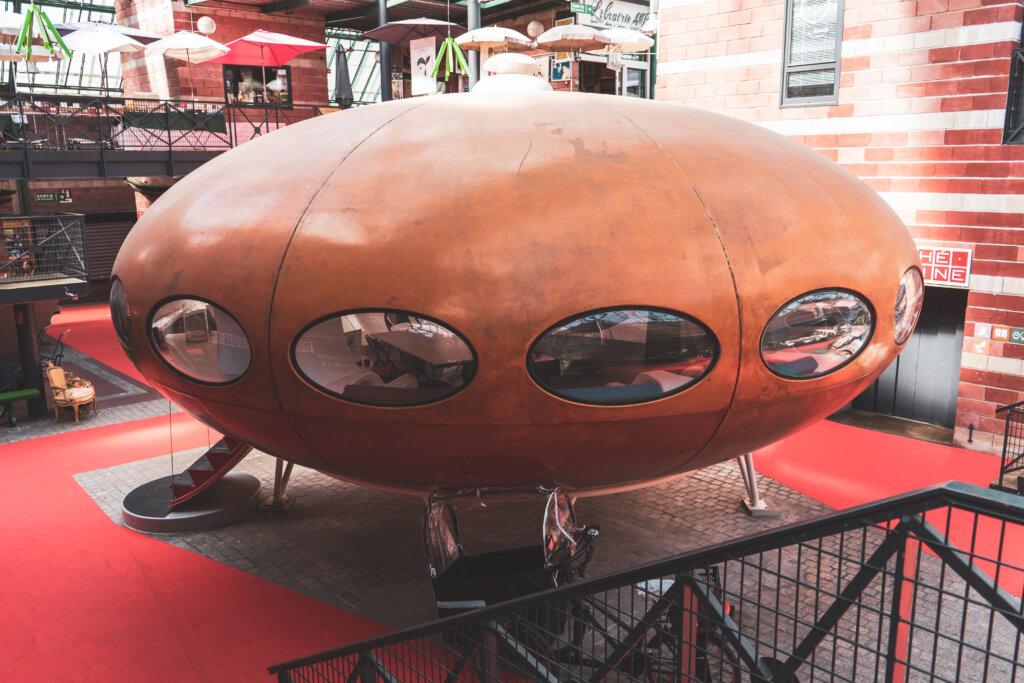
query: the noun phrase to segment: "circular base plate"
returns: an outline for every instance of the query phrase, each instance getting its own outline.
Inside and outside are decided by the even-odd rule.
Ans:
[[[248,473],[230,472],[194,498],[172,509],[168,506],[172,498],[170,483],[172,476],[166,476],[139,486],[128,494],[122,502],[122,517],[126,525],[134,529],[150,533],[169,533],[203,531],[242,520],[253,512],[260,501],[262,489],[260,481]]]

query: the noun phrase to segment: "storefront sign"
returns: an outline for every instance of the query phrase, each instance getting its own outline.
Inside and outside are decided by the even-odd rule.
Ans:
[[[926,284],[949,287],[968,288],[970,279],[972,252],[968,249],[937,247],[925,247],[919,249],[923,267],[923,276]]]
[[[411,92],[412,96],[423,95],[432,95],[437,93],[437,80],[432,74],[436,57],[436,37],[428,37],[410,41],[411,83]]]
[[[69,190],[57,190],[59,191],[47,192],[40,192],[34,193],[33,198],[35,202],[50,202],[71,203],[72,201]]]
[[[591,5],[579,2],[570,2],[570,9],[573,13],[582,14],[593,14],[594,7]]]
[[[612,0],[597,0],[592,4],[590,13],[577,13],[579,23],[601,28],[626,28],[636,30],[640,30],[648,19],[650,12],[650,6]]]

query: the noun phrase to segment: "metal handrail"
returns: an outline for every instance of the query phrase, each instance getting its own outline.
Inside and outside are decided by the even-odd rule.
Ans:
[[[495,674],[494,667],[542,680],[600,680],[613,670],[630,679],[640,666],[684,666],[686,657],[745,674],[753,680],[808,680],[824,674],[833,680],[894,679],[908,672],[931,673],[936,651],[955,658],[960,674],[1011,680],[1024,672],[1015,661],[1024,641],[1024,623],[1019,592],[1024,563],[1007,553],[1009,531],[1024,536],[1024,500],[1016,496],[952,481],[764,533],[694,551],[634,569],[549,590],[530,596],[275,665],[268,669],[282,681],[356,679],[437,680],[458,678],[458,671],[471,666],[483,680]],[[515,626],[543,611],[560,615],[565,631],[544,634],[558,645],[545,648],[536,637],[514,636]],[[685,624],[687,618],[714,630],[713,649],[684,628],[662,629],[670,612]],[[641,586],[677,585],[670,601],[667,594],[640,610],[632,601]],[[599,639],[571,637],[574,628],[600,632],[604,650],[585,652],[583,643]],[[979,525],[1000,527],[998,545],[984,549],[977,533]],[[791,605],[761,595],[765,585],[793,593]],[[672,640],[671,657],[650,653],[655,630],[661,643]],[[724,579],[719,587],[698,578],[714,566]],[[614,625],[594,626],[597,614],[616,614]],[[968,537],[951,539],[961,527],[972,531]],[[1004,586],[1011,577],[1017,594],[1010,594]],[[987,623],[988,631],[979,635],[973,632]],[[962,621],[950,616],[959,609]]]
[[[0,94],[0,150],[106,150],[127,151],[226,150],[278,128],[321,115],[330,105],[291,105],[272,103],[258,105],[205,100],[160,100],[124,97],[101,97],[29,94]]]

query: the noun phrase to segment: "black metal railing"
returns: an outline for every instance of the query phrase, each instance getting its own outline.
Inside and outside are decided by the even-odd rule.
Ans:
[[[268,104],[255,105],[209,101],[175,101],[117,97],[84,97],[32,94],[0,94],[0,150],[102,150],[147,151],[188,150],[223,151],[281,127],[335,110],[329,106]]]
[[[50,281],[70,279],[85,280],[88,274],[88,269],[84,227],[84,216],[80,214],[63,213],[51,216],[7,217],[0,218],[0,287],[13,286],[23,287],[27,284],[45,284]]]
[[[270,667],[280,681],[606,681],[707,681],[1024,680],[1021,593],[1024,581],[1024,500],[1017,496],[965,484],[949,483],[823,517],[816,520],[692,552],[638,569],[575,584]]]
[[[992,488],[1024,494],[1024,479],[1019,475],[1024,474],[1024,401],[1001,407],[996,410],[997,415],[1001,412],[1005,412],[1005,425],[1000,470],[998,479],[991,484]]]

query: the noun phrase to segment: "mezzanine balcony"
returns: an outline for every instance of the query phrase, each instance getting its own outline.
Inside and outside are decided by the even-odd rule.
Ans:
[[[31,94],[0,94],[0,179],[92,178],[142,176],[182,176],[222,152],[273,130],[336,110],[329,106],[266,104],[257,105],[209,101],[179,101],[115,97],[89,97]]]

